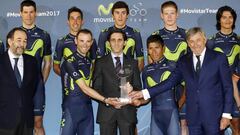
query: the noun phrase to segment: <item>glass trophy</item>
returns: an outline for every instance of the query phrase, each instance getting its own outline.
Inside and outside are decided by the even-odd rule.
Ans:
[[[130,75],[131,77],[132,72],[131,65],[123,67],[122,67],[118,74],[120,79],[120,96],[119,101],[123,104],[127,104],[131,103],[131,99],[128,95],[128,94],[130,91],[126,88],[127,82],[131,81],[129,79]]]

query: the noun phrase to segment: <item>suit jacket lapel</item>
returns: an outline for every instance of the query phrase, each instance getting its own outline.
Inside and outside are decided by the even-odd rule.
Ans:
[[[188,63],[187,61],[188,66],[186,67],[190,68],[187,70],[190,71],[193,79],[194,77],[196,79],[197,78],[196,73],[194,67],[193,58],[193,54],[192,53],[187,56],[187,59]]]
[[[14,79],[15,85],[16,86],[18,87],[18,85],[16,77],[14,73],[14,71],[11,64],[10,58],[7,51],[6,52],[5,58],[6,64],[6,69],[9,74],[10,72],[10,77],[11,77],[13,81]]]
[[[31,71],[30,67],[31,69],[31,67],[28,66],[31,64],[28,64],[28,60],[25,56],[24,54],[23,57],[23,61],[24,63],[23,70],[24,68],[23,73],[22,88],[23,86],[26,82],[27,78]]]
[[[130,64],[126,56],[124,54],[123,56],[123,67],[125,67],[129,65],[130,65]]]
[[[108,72],[113,75],[113,77],[116,82],[118,82],[118,78],[117,75],[113,61],[111,54],[109,52],[107,59],[108,63],[108,67],[110,67],[106,70],[110,70]],[[119,83],[115,83],[117,84]]]
[[[211,58],[210,54],[211,55],[209,52],[209,51],[206,47],[206,51],[205,54],[201,68],[201,70],[199,76],[199,81],[201,81],[201,79],[204,79],[204,73],[206,72],[207,68],[206,68],[209,64]]]

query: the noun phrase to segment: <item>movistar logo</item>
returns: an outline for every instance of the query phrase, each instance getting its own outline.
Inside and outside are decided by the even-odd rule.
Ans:
[[[102,4],[98,6],[98,13],[101,17],[103,13],[105,15],[109,15],[109,14],[113,6],[113,3],[110,3],[108,6],[108,8],[105,8],[103,4],[102,6]]]

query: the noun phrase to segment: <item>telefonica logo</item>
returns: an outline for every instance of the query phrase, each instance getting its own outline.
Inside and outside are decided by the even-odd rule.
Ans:
[[[102,6],[102,4],[98,6],[98,13],[101,17],[103,13],[104,16],[105,15],[109,15],[111,10],[113,6],[113,3],[110,3],[108,6],[108,8],[105,8],[103,4]]]

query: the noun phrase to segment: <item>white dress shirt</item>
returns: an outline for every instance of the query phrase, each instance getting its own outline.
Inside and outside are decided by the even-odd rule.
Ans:
[[[114,67],[116,67],[116,61],[115,57],[119,57],[120,58],[121,66],[123,66],[123,53],[122,53],[119,55],[117,55],[111,52],[112,60],[113,58]]]
[[[8,49],[8,53],[10,60],[12,68],[14,71],[15,62],[14,58],[19,58],[17,65],[19,71],[21,76],[21,80],[23,80],[23,67],[24,69],[23,65],[24,67],[23,60],[23,56],[22,55],[18,56],[17,56],[10,51],[10,49]]]
[[[206,48],[204,48],[204,49],[200,55],[200,61],[201,63],[200,64],[202,68],[203,61],[205,56]],[[196,71],[196,65],[198,60],[195,54],[193,54],[193,60],[194,68]]]

